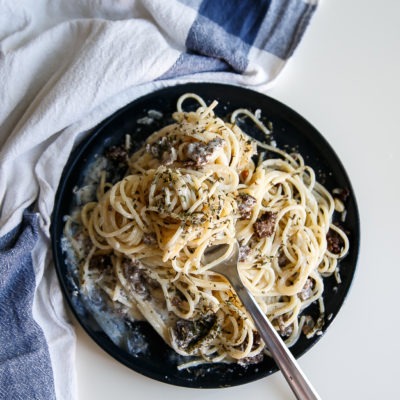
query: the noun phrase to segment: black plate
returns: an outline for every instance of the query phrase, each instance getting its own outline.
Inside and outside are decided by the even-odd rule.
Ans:
[[[245,107],[253,111],[261,109],[263,118],[273,123],[274,137],[279,147],[296,148],[305,158],[307,163],[317,171],[320,180],[329,190],[337,187],[350,189],[350,195],[346,203],[347,217],[343,227],[349,232],[350,252],[340,264],[340,272],[342,283],[338,285],[333,277],[326,279],[324,296],[326,311],[326,320],[322,331],[325,332],[339,311],[349,290],[355,271],[359,245],[359,220],[355,196],[348,177],[341,162],[323,136],[301,116],[283,104],[262,94],[239,87],[219,84],[195,83],[166,88],[144,96],[121,109],[98,126],[73,152],[64,170],[56,196],[52,220],[51,232],[55,265],[62,289],[71,309],[82,326],[94,341],[114,358],[136,371],[154,379],[179,386],[213,388],[238,385],[259,379],[276,371],[277,367],[273,360],[267,357],[262,363],[246,367],[227,364],[206,365],[178,372],[177,365],[179,358],[144,321],[133,324],[130,346],[134,350],[130,352],[125,348],[116,346],[96,323],[77,292],[75,282],[68,268],[61,246],[61,239],[64,221],[63,217],[69,213],[74,202],[73,188],[81,186],[85,171],[96,156],[112,145],[122,141],[126,133],[130,133],[139,142],[143,140],[152,132],[170,121],[171,114],[176,108],[176,102],[181,93],[194,92],[203,97],[208,104],[215,99],[220,101],[215,113],[220,116],[227,116],[233,109]],[[321,336],[309,339],[302,336],[292,348],[293,353],[297,358],[311,348]],[[148,116],[149,109],[163,112],[163,117],[148,125],[143,124],[140,119]],[[146,345],[143,351],[135,349],[135,343],[143,344],[143,340]],[[250,128],[250,134],[257,136],[259,132]]]

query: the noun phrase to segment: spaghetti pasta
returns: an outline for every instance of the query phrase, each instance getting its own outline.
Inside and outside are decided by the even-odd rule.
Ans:
[[[332,196],[316,179],[315,173],[298,154],[289,154],[278,148],[256,141],[245,134],[235,122],[239,115],[252,118],[265,134],[271,133],[254,114],[242,109],[236,111],[228,123],[214,114],[215,102],[208,105],[199,96],[189,93],[179,98],[173,118],[175,122],[153,133],[142,147],[126,159],[127,175],[113,184],[106,182],[106,170],[99,181],[96,200],[85,204],[67,218],[65,235],[75,249],[80,260],[80,289],[83,294],[95,286],[128,317],[135,319],[139,313],[178,354],[198,357],[184,366],[188,367],[203,362],[238,362],[243,364],[259,362],[266,351],[253,323],[227,281],[203,263],[203,254],[210,245],[239,242],[240,248],[239,273],[244,284],[254,296],[262,309],[289,346],[296,342],[303,329],[310,337],[319,326],[301,314],[310,304],[322,298],[324,277],[337,272],[337,263],[348,251],[349,241],[342,229],[332,223],[336,204]],[[200,107],[195,111],[185,112],[183,106],[187,98],[196,99]],[[256,161],[258,148],[267,154]],[[335,246],[330,245],[332,234],[335,238]]]

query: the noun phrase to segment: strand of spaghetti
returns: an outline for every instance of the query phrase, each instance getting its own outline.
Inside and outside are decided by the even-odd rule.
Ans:
[[[189,98],[193,98],[194,99],[204,108],[206,108],[207,107],[205,102],[204,101],[201,97],[194,93],[187,93],[181,96],[180,96],[177,102],[177,111],[179,112],[183,112],[182,105],[185,100]]]
[[[234,111],[231,116],[231,123],[235,123],[238,116],[238,115],[242,114],[247,116],[248,117],[256,124],[259,129],[267,135],[271,135],[271,132],[259,119],[255,117],[256,116],[247,109],[241,108]]]

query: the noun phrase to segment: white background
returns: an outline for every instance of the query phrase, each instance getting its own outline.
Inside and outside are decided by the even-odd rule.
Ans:
[[[322,339],[299,362],[323,399],[400,399],[399,359],[400,353],[399,343],[400,317],[398,310],[398,291],[400,279],[400,259],[397,252],[400,245],[400,186],[397,160],[400,154],[400,0],[341,0],[321,2],[304,37],[293,57],[268,94],[293,108],[307,119],[326,137],[341,159],[351,179],[357,197],[361,221],[361,248],[356,276],[348,297],[341,311]],[[186,399],[262,399],[277,400],[294,398],[279,372],[262,380],[235,388],[208,390],[188,389],[167,385],[144,377],[120,364],[105,353],[77,326],[77,362],[79,395],[81,400],[94,399]]]

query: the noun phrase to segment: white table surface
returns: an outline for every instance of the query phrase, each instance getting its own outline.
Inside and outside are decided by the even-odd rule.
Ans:
[[[400,353],[399,339],[400,317],[397,307],[400,276],[400,258],[397,252],[400,245],[400,181],[397,173],[400,144],[400,0],[340,0],[330,1],[324,0],[320,4],[306,33],[295,54],[272,88],[267,94],[287,104],[305,117],[326,137],[341,159],[351,179],[357,197],[361,221],[361,248],[356,276],[344,306],[324,336],[299,362],[323,399],[400,399],[399,363]],[[276,400],[293,398],[282,376],[278,373],[254,383],[227,389],[187,389],[164,384],[142,376],[115,361],[95,344],[75,322],[78,337],[76,357],[80,400],[136,399],[193,400],[214,399],[227,400],[248,398]]]

